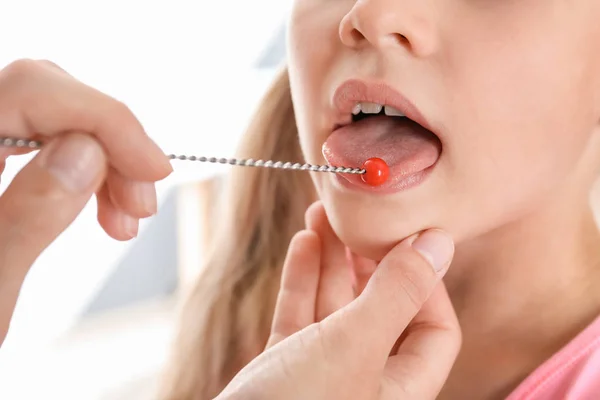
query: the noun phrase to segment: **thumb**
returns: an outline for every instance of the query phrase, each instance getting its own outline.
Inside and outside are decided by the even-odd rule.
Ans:
[[[102,182],[106,168],[106,159],[103,149],[92,137],[82,134],[69,134],[49,142],[16,176],[0,199],[0,272],[24,275],[41,252],[64,230],[70,225]]]
[[[408,238],[397,245],[383,258],[364,290],[347,312],[340,314],[339,322],[349,332],[357,332],[356,338],[362,342],[362,347],[366,341],[370,349],[377,348],[375,356],[387,358],[393,346],[430,296],[446,271],[454,254],[454,244],[450,236],[440,230],[429,230]]]

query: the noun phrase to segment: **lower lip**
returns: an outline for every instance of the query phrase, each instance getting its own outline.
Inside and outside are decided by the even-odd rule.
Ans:
[[[418,172],[397,176],[393,176],[393,170],[390,170],[390,176],[386,182],[379,186],[372,186],[364,182],[359,174],[350,174],[336,173],[334,179],[337,184],[347,189],[374,194],[383,195],[387,195],[404,191],[414,188],[422,184],[431,173],[437,163]]]

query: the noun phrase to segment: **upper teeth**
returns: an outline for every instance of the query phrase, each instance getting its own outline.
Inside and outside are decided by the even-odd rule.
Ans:
[[[355,116],[361,112],[365,114],[376,114],[380,113],[383,107],[385,115],[392,116],[406,116],[402,112],[390,106],[373,103],[359,103],[354,106],[352,112]]]

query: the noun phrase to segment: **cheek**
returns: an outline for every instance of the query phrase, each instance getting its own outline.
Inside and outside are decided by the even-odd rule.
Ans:
[[[321,146],[324,136],[331,127],[327,126],[326,114],[322,108],[329,103],[329,77],[336,74],[335,60],[339,59],[342,46],[338,36],[339,23],[345,12],[337,2],[324,2],[320,0],[297,0],[288,23],[288,52],[287,56],[293,102],[302,149],[307,161],[313,163],[322,163]]]
[[[439,75],[440,98],[444,105],[441,112],[446,132],[443,165],[439,172],[444,176],[448,191],[445,203],[455,218],[445,217],[460,235],[474,235],[501,225],[539,207],[541,202],[561,191],[568,182],[581,178],[579,166],[586,154],[597,117],[593,108],[594,89],[590,82],[594,82],[599,72],[593,68],[589,43],[592,38],[585,32],[578,31],[573,22],[554,21],[540,14],[539,22],[532,25],[512,18],[511,39],[502,40],[502,28],[511,27],[511,21],[503,21],[496,30],[497,23],[489,20],[487,28],[464,24],[459,29],[477,33],[478,41],[465,40],[475,35],[460,35],[453,32],[447,36],[456,40],[444,44],[447,58],[444,73]],[[485,222],[476,219],[470,210],[478,210],[479,216],[485,215]]]
[[[428,216],[422,212],[428,207],[418,207],[407,199],[403,201],[390,198],[375,198],[353,193],[342,193],[331,189],[331,185],[322,185],[320,195],[332,227],[342,242],[355,253],[373,260],[379,261],[402,239],[426,227]]]
[[[543,40],[534,35],[518,41],[519,47],[513,45],[491,49],[482,48],[461,55],[461,62],[457,62],[452,87],[447,89],[455,93],[455,102],[449,104],[447,119],[449,130],[456,135],[448,141],[448,179],[457,185],[456,190],[478,196],[487,210],[508,213],[519,213],[526,204],[532,206],[573,176],[587,147],[595,121],[592,105],[593,91],[589,84],[595,73],[585,66],[587,57],[580,49],[557,38],[548,37]]]

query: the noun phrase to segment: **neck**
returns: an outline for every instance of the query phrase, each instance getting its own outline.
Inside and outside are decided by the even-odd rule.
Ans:
[[[459,318],[464,338],[462,351],[449,382],[451,391],[453,377],[460,386],[461,375],[472,383],[481,374],[482,387],[499,396],[505,396],[536,367],[562,347],[597,316],[600,312],[600,237],[587,196],[573,196],[569,199],[557,198],[538,208],[536,213],[470,242],[457,245],[456,255],[445,281]]]

